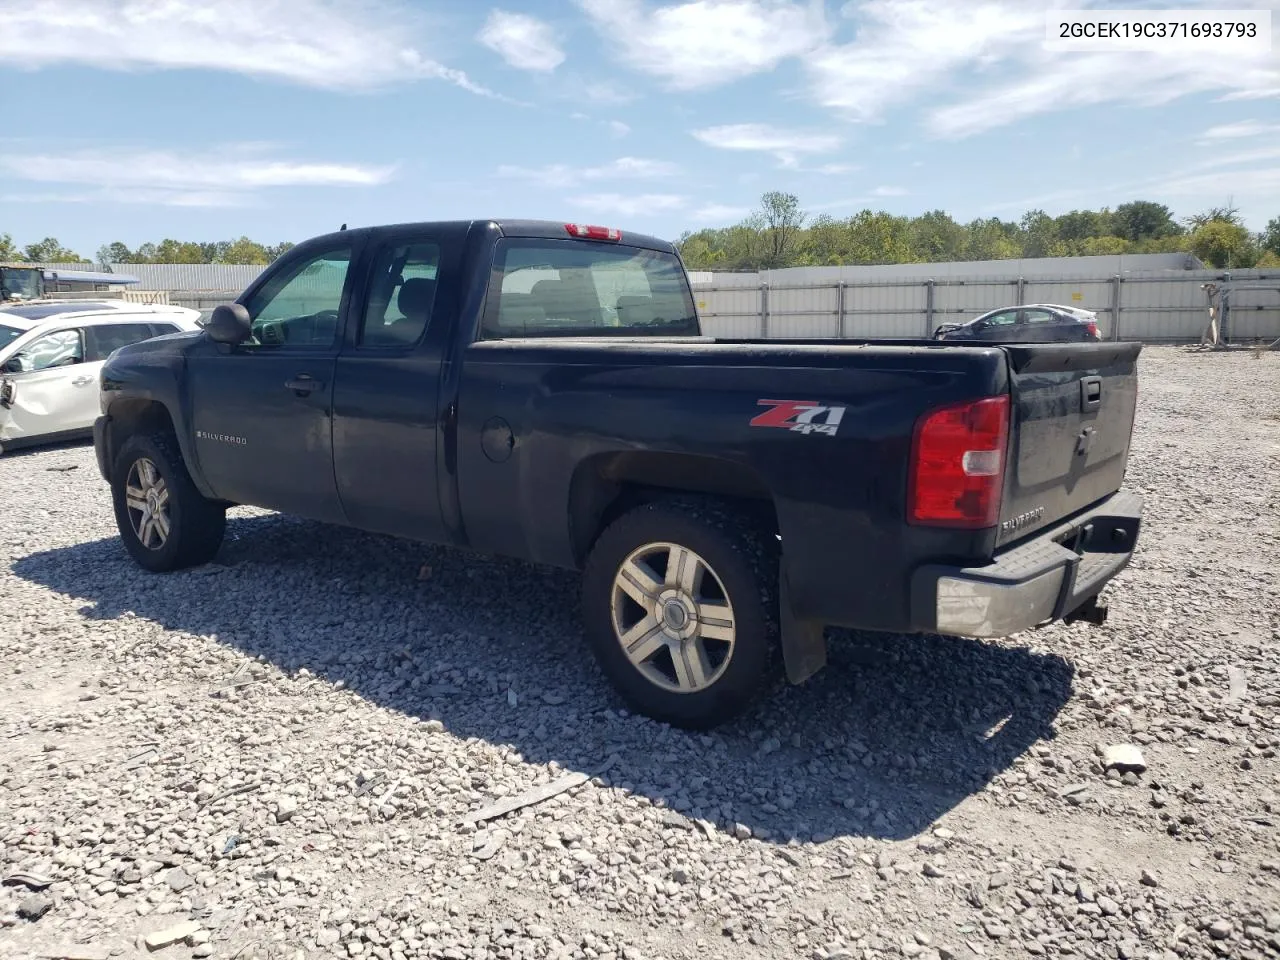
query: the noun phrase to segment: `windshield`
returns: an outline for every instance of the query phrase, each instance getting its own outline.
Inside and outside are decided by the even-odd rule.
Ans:
[[[35,269],[21,268],[0,268],[0,293],[3,299],[15,298],[26,299],[38,299],[40,292],[39,271]]]
[[[0,352],[3,352],[6,347],[26,332],[25,330],[3,325],[0,325]]]

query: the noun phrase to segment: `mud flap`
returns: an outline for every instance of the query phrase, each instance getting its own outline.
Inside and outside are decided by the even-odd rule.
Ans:
[[[827,652],[823,624],[794,617],[790,600],[790,593],[784,568],[779,580],[780,633],[784,665],[788,681],[792,684],[800,684],[822,669],[827,664]]]

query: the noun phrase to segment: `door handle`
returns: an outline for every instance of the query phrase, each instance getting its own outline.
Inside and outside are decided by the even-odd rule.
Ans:
[[[75,378],[71,381],[74,386],[81,386],[94,383],[96,378],[89,376],[83,376]]]
[[[315,380],[310,375],[302,374],[295,378],[285,381],[285,387],[299,395],[307,395],[314,391],[322,389],[324,385],[322,381]]]
[[[1099,408],[1101,403],[1102,385],[1102,378],[1098,376],[1087,376],[1080,381],[1081,401],[1082,412],[1090,412]]]

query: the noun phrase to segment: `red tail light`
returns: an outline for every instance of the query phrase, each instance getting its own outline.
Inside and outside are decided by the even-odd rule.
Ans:
[[[568,234],[573,237],[596,240],[615,241],[621,240],[621,234],[619,229],[593,225],[565,224],[565,228]]]
[[[1096,321],[1089,320],[1091,321],[1086,321],[1086,325],[1088,332],[1092,337],[1097,338],[1098,336],[1098,327]]]
[[[948,406],[926,413],[917,422],[914,433],[908,492],[908,521],[914,524],[972,529],[994,526],[998,519],[1004,478],[1009,419],[1009,397],[1005,395]]]

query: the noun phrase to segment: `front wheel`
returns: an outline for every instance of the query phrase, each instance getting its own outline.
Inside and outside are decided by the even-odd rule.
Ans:
[[[640,713],[686,728],[709,728],[731,719],[751,703],[773,671],[777,644],[776,553],[750,523],[713,502],[649,503],[622,516],[601,535],[587,561],[583,584],[583,610],[587,637],[599,665],[625,700]]]
[[[194,486],[171,434],[130,437],[122,447],[113,467],[112,494],[117,526],[126,550],[139,565],[153,572],[167,572],[208,562],[215,556],[222,542],[225,526],[225,508],[204,498]]]

